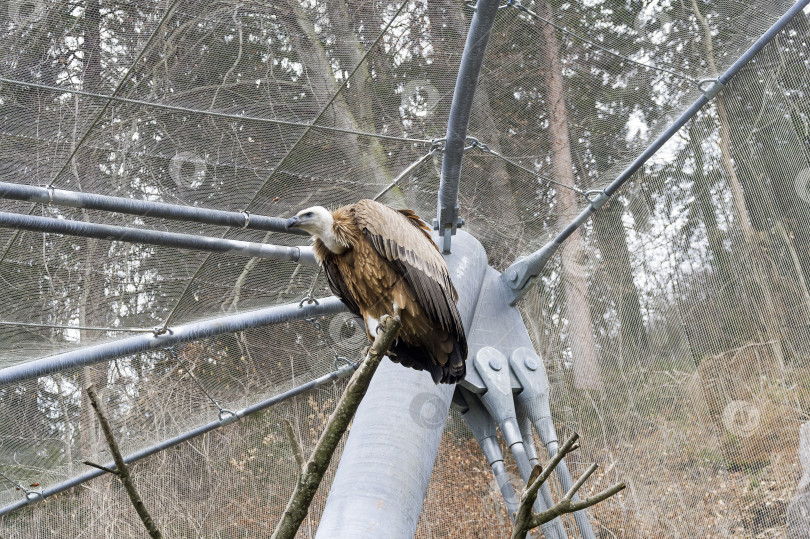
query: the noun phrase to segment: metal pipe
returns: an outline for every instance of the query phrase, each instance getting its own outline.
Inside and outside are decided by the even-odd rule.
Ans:
[[[458,224],[458,191],[462,160],[473,99],[487,45],[499,6],[499,0],[478,0],[471,23],[462,57],[450,111],[446,136],[438,198],[437,218],[434,227],[438,230],[442,240],[441,246],[444,253],[450,253],[451,235],[455,235]]]
[[[395,539],[413,539],[445,424],[454,388],[446,384],[435,385],[427,372],[405,368],[385,359],[376,372],[354,418],[320,521],[316,538],[353,537]],[[456,247],[446,260],[459,295],[459,310],[466,328],[470,327],[487,264],[486,254],[480,243],[468,234],[460,232],[456,239]]]
[[[736,74],[788,24],[790,20],[810,4],[810,0],[799,0],[730,67],[714,81],[706,81],[713,83],[689,108],[611,183],[591,200],[591,204],[580,213],[573,221],[550,242],[540,249],[527,257],[518,258],[503,274],[503,279],[509,290],[510,304],[514,305],[526,292],[530,284],[542,270],[545,265],[561,244],[594,213],[636,172],[673,136],[727,85]]]
[[[141,334],[111,342],[98,344],[0,369],[0,387],[65,370],[93,364],[141,352],[160,349],[177,344],[276,323],[341,312],[346,310],[344,305],[337,297],[328,297],[312,305],[290,304],[265,308],[187,324],[174,327],[161,334]]]
[[[317,264],[313,249],[308,246],[278,246],[259,243],[145,229],[141,229],[94,223],[4,212],[0,212],[0,227],[67,235],[163,246],[185,249],[230,253],[244,256],[293,261],[299,263],[313,265]]]
[[[238,411],[224,419],[211,422],[131,454],[124,458],[125,462],[130,463],[140,460],[166,449],[221,427],[236,420],[265,409],[331,381],[345,377],[356,369],[360,363],[345,365],[336,370],[287,391],[274,396]],[[0,516],[4,515],[79,485],[105,473],[101,470],[94,469],[51,486],[47,487],[31,496],[0,508]],[[115,469],[115,464],[111,462],[104,465],[108,468]]]
[[[0,198],[25,201],[42,204],[107,211],[125,214],[201,223],[206,224],[267,231],[299,235],[308,235],[304,230],[285,230],[284,219],[240,212],[218,210],[94,194],[57,189],[0,182]]]
[[[479,350],[473,359],[474,367],[486,386],[486,392],[480,395],[481,402],[497,423],[506,444],[513,455],[523,482],[527,483],[530,477],[532,468],[518,423],[511,385],[511,376],[506,357],[495,347],[484,347]],[[539,513],[549,509],[554,505],[548,483],[543,483],[534,505],[535,511]],[[541,525],[545,538],[560,539],[566,536],[564,528],[560,519],[556,518]]]
[[[495,421],[481,403],[479,397],[461,387],[457,387],[452,404],[461,414],[479,444],[492,472],[506,506],[510,518],[514,523],[514,515],[520,506],[512,484],[505,467],[503,460],[503,454],[498,443]]]

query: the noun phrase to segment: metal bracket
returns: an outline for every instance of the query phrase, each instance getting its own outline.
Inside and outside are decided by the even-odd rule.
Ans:
[[[226,409],[221,409],[218,415],[219,421],[222,426],[228,425],[237,422],[240,418],[238,414],[230,410]]]
[[[44,495],[41,491],[29,490],[25,490],[25,494],[26,500],[30,503],[34,503],[42,501],[45,499]]]
[[[598,210],[606,203],[610,196],[606,194],[604,190],[591,190],[586,192],[585,193],[585,197],[590,203],[594,210]]]
[[[524,427],[526,423],[533,423],[550,456],[556,453],[558,443],[557,436],[552,420],[549,399],[549,385],[542,359],[531,348],[522,347],[514,350],[509,359],[510,366],[523,387],[522,391],[516,397],[519,420]],[[581,535],[585,539],[596,539],[585,511],[575,511],[574,516]],[[565,461],[560,461],[556,470],[559,480],[566,492],[574,484]]]
[[[514,306],[517,301],[526,293],[530,284],[540,273],[559,247],[558,243],[551,241],[539,250],[526,257],[520,257],[508,268],[504,272],[501,277],[507,288],[509,304]]]
[[[464,220],[458,217],[460,207],[456,206],[453,208],[440,208],[438,217],[432,221],[433,229],[438,231],[442,240],[442,253],[446,254],[450,254],[451,236],[456,234],[457,229],[464,225]]]
[[[473,360],[474,367],[483,380],[487,390],[480,398],[487,410],[497,422],[506,443],[512,452],[523,481],[528,481],[532,468],[523,441],[523,437],[518,424],[514,400],[512,392],[509,362],[501,352],[491,347],[484,347],[478,351]],[[556,518],[544,524],[542,528],[546,537],[555,539],[566,537],[560,518]],[[535,508],[538,512],[546,510],[553,506],[550,490],[548,484],[544,484],[535,503]]]
[[[708,100],[712,99],[722,91],[727,85],[716,78],[708,78],[706,79],[701,79],[697,84],[698,88]]]

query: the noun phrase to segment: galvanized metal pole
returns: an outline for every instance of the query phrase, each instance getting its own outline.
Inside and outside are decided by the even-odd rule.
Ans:
[[[468,126],[474,95],[487,45],[499,6],[499,0],[478,0],[471,23],[462,57],[451,107],[446,135],[439,190],[437,216],[434,227],[440,233],[442,253],[450,253],[451,238],[459,225],[458,193],[462,159],[464,151]]]
[[[284,225],[286,219],[251,214],[247,212],[226,211],[110,196],[2,182],[0,182],[0,198],[33,202],[42,204],[98,210],[141,216],[193,222],[239,228],[243,228],[299,235],[308,235],[304,230],[287,230]]]
[[[454,388],[450,385],[435,385],[428,373],[405,368],[390,361],[386,358],[379,367],[357,412],[341,458],[317,532],[316,538],[410,539],[414,536],[448,412]],[[459,294],[459,308],[465,327],[470,328],[482,281],[487,267],[487,256],[481,244],[469,234],[461,232],[456,236],[453,252],[446,260]]]
[[[310,317],[341,312],[346,310],[344,305],[337,297],[330,297],[321,300],[316,304],[307,305],[291,304],[270,307],[187,324],[173,327],[164,333],[159,334],[145,333],[111,342],[98,344],[0,369],[0,387],[25,380],[47,375],[64,370],[93,364],[141,352],[160,349],[177,344],[291,320],[299,320]]]
[[[259,243],[161,231],[117,226],[4,212],[0,212],[0,227],[19,229],[47,233],[54,233],[67,235],[163,246],[185,249],[228,253],[245,256],[291,261],[313,265],[317,264],[312,247],[278,246]]]

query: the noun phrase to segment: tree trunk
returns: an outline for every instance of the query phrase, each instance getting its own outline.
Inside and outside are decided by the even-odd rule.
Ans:
[[[616,304],[620,329],[619,353],[621,358],[642,358],[648,346],[648,337],[643,321],[638,293],[632,274],[630,255],[623,223],[624,207],[618,200],[611,200],[594,214],[593,228],[597,244],[601,253],[603,266]]]
[[[333,74],[330,61],[305,8],[297,0],[290,3],[291,9],[290,16],[285,17],[293,45],[307,72],[307,76],[312,83],[315,101],[326,101],[337,93],[340,87]],[[384,165],[386,161],[385,152],[378,139],[370,139],[367,147],[360,143],[359,137],[352,135],[334,137],[334,139],[341,153],[356,172],[368,172],[376,184],[383,185],[389,182],[389,175]],[[346,89],[331,103],[333,124],[339,127],[360,131],[374,131],[374,122],[365,114],[361,113],[356,116],[349,105]],[[364,107],[360,107],[361,112],[367,106],[370,111],[371,103],[370,98],[363,97],[369,74],[366,66],[362,64],[352,79],[352,84],[360,87],[357,97],[365,100]],[[358,65],[364,53],[353,47],[343,44],[342,48],[350,52],[349,56],[354,63],[351,69]],[[339,14],[345,10],[345,4],[336,10]],[[348,21],[338,15],[337,24],[343,20],[348,25]],[[351,40],[356,41],[357,37],[352,34]],[[339,35],[342,28],[336,28]],[[342,30],[349,32],[347,27]]]
[[[590,306],[588,301],[582,237],[579,228],[561,246],[562,274],[566,299],[566,307],[573,360],[574,381],[576,388],[601,390],[603,385],[595,350],[595,341],[593,333]],[[545,74],[553,170],[555,179],[562,184],[573,187],[575,183],[568,124],[568,116],[565,102],[559,46],[555,29],[547,24],[542,24],[540,30],[548,68]],[[576,217],[578,210],[574,192],[565,188],[557,190],[558,221],[566,225]],[[553,20],[552,8],[548,0],[538,0],[539,15],[548,20]]]
[[[719,127],[719,145],[721,153],[721,161],[726,172],[738,223],[742,230],[748,253],[747,258],[751,265],[751,274],[757,286],[756,299],[762,307],[757,311],[766,334],[766,339],[771,342],[775,358],[784,366],[784,355],[781,343],[782,338],[779,326],[780,312],[777,305],[777,298],[771,289],[767,271],[762,256],[762,249],[757,232],[752,225],[741,182],[736,170],[734,157],[732,153],[730,122],[724,96],[722,92],[715,98]],[[718,72],[714,57],[713,36],[707,20],[700,11],[696,0],[691,0],[693,10],[704,32],[704,45],[709,71],[716,76]],[[744,163],[741,158],[738,163]]]

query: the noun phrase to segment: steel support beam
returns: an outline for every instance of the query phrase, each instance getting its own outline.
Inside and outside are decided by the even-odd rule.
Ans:
[[[287,230],[284,226],[285,219],[250,214],[246,212],[235,212],[117,197],[57,189],[0,182],[0,198],[67,207],[90,209],[133,215],[232,227],[299,235],[308,235],[304,230]]]
[[[462,162],[473,99],[487,45],[499,6],[499,0],[478,0],[471,23],[462,57],[450,111],[446,135],[438,199],[437,217],[433,226],[440,233],[442,253],[450,253],[451,236],[455,234],[459,223],[458,193]]]
[[[0,212],[0,227],[47,233],[52,233],[117,241],[163,246],[184,249],[227,253],[245,256],[290,261],[312,265],[317,264],[313,249],[308,246],[278,246],[259,243],[145,229],[141,229],[78,221],[4,212]]]
[[[637,171],[673,136],[724,88],[739,71],[759,52],[798,14],[810,4],[810,0],[799,0],[734,63],[727,71],[715,79],[701,81],[701,89],[704,93],[663,133],[611,183],[602,191],[590,192],[590,204],[561,232],[553,240],[537,251],[525,257],[519,257],[503,274],[503,278],[510,291],[510,303],[514,305],[526,292],[529,286],[540,273],[562,243],[610,198]]]
[[[434,385],[429,373],[405,368],[385,358],[380,365],[354,419],[317,531],[316,538],[412,539],[415,533],[454,390],[453,385]],[[459,294],[459,308],[465,327],[470,327],[487,264],[486,254],[480,243],[468,234],[461,232],[457,235],[453,252],[446,260]]]
[[[318,304],[305,305],[291,304],[270,307],[187,324],[174,327],[164,333],[158,334],[146,333],[110,342],[98,344],[0,369],[0,387],[66,370],[110,360],[145,351],[162,349],[177,344],[268,325],[276,323],[341,312],[346,310],[342,302],[336,296],[319,300]]]

